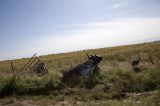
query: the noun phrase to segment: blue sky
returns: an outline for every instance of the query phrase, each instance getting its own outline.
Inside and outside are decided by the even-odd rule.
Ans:
[[[119,45],[132,44],[153,41],[160,40],[160,1],[158,0],[0,0],[0,60],[4,60],[20,58],[31,56],[36,52],[40,55],[50,54],[57,53],[96,48],[115,46]]]

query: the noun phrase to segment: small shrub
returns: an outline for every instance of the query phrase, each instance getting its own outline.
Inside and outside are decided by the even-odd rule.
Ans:
[[[159,88],[160,86],[160,71],[159,69],[155,70],[151,70],[139,73],[135,73],[131,71],[117,69],[106,73],[105,77],[103,77],[104,83],[106,84],[105,91],[107,94],[108,92],[108,97],[111,98],[119,99],[120,98],[125,97],[125,93],[134,92],[151,91]],[[107,85],[110,84],[110,86]]]
[[[9,78],[6,78],[0,82],[1,86],[0,84],[0,95],[1,97],[7,95],[13,94],[15,89],[16,89],[16,87],[15,78],[13,77]]]
[[[91,94],[91,98],[97,100],[103,99],[104,97],[104,92],[102,91],[93,91]]]
[[[140,73],[139,72],[136,76],[135,74],[135,82],[137,86],[135,87],[137,87],[139,91],[150,91],[156,89],[160,86],[160,76],[159,78],[160,74],[160,70],[158,69],[154,69],[156,70],[151,70]]]
[[[86,88],[90,89],[95,87],[99,82],[100,84],[100,82],[102,79],[102,75],[100,73],[101,71],[99,67],[97,66],[96,66],[93,71],[91,75],[90,75],[88,80],[86,82]]]
[[[30,95],[28,94],[37,94],[35,95],[43,94],[47,94],[58,86],[60,82],[60,77],[61,75],[57,73],[50,73],[48,74],[47,74],[43,76],[34,75],[32,76],[25,76],[22,80],[22,78],[18,80],[13,77],[9,77],[5,79],[1,80],[0,85],[0,96],[4,96],[14,94],[12,93],[19,95],[26,94]]]

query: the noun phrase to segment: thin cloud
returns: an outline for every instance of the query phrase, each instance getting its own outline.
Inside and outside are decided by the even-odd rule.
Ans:
[[[27,48],[24,48],[24,50],[20,50],[14,51],[12,52],[12,56],[11,56],[7,58],[12,59],[12,57],[16,58],[25,57],[29,56],[36,52],[40,55],[41,55],[66,52],[74,51],[87,49],[98,48],[116,46],[120,45],[131,44],[139,43],[151,41],[160,40],[160,29],[159,31],[160,25],[160,18],[123,18],[125,19],[120,19],[116,20],[93,23],[92,23],[81,25],[79,25],[84,27],[84,29],[80,29],[70,30],[66,33],[60,34],[60,36],[58,36],[50,35],[50,37],[40,38],[30,42],[31,47]]]
[[[124,6],[129,2],[126,1],[124,2],[120,2],[112,5],[111,7],[114,9],[116,9]]]
[[[49,52],[51,53],[60,52],[65,52],[77,50],[89,49],[93,48],[106,47],[119,45],[136,43],[155,40],[160,40],[160,33],[159,29],[160,25],[160,18],[139,18],[135,19],[131,18],[127,18],[129,19],[124,19],[107,22],[93,23],[83,26],[87,29],[83,30],[75,31],[70,31],[70,32],[66,34],[64,32],[63,36],[59,37],[42,38],[42,44],[38,50],[41,53],[45,54]]]

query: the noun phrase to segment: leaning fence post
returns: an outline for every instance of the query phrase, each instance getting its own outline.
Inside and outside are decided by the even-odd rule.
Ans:
[[[18,77],[18,79],[20,79],[19,74],[19,72],[15,70],[15,69],[12,62],[11,61],[11,66],[14,77],[16,77],[15,72],[17,73]]]
[[[12,61],[11,64],[12,72],[14,73],[15,70],[13,66],[13,65]]]

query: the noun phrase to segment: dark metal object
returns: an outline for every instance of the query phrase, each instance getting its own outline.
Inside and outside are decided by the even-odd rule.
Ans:
[[[132,66],[136,66],[140,63],[141,59],[139,56],[138,59],[132,61]]]
[[[89,59],[85,62],[81,64],[80,64],[77,66],[73,68],[68,71],[63,73],[63,76],[62,81],[64,81],[68,79],[69,77],[73,77],[71,76],[75,74],[77,75],[80,75],[87,78],[94,72],[92,72],[96,66],[97,68],[98,66],[98,65],[102,60],[102,56],[94,55],[90,55],[90,56],[86,53],[88,58]]]
[[[141,70],[140,66],[139,68],[139,63],[142,61],[140,57],[138,55],[138,58],[133,60],[131,64],[133,68],[134,72],[140,72]]]
[[[33,72],[39,74],[39,73],[43,74],[48,72],[48,71],[44,62],[39,62],[34,69]]]

